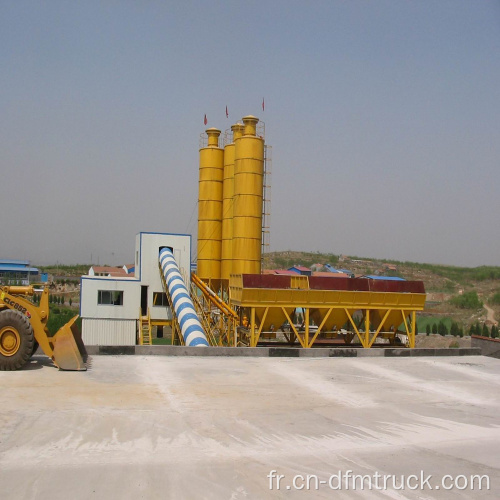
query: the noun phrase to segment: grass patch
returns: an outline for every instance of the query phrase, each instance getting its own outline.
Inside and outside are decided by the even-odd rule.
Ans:
[[[493,305],[500,305],[500,292],[496,292],[491,298],[489,301],[490,304]]]
[[[172,337],[165,337],[163,338],[153,338],[152,341],[153,345],[172,345],[171,338]]]
[[[425,332],[428,324],[432,328],[433,324],[437,325],[441,321],[443,322],[449,331],[451,329],[451,325],[453,321],[452,317],[447,317],[425,316],[417,316],[417,320],[418,328],[419,332]]]

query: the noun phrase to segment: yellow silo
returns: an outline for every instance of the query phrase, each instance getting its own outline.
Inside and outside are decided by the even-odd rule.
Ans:
[[[247,116],[242,119],[244,126],[243,136],[235,140],[235,164],[233,214],[233,231],[232,264],[231,274],[260,274],[261,270],[262,215],[264,164],[264,140],[256,135],[256,127],[259,120],[253,116]]]
[[[222,221],[222,200],[224,157],[224,150],[219,147],[220,130],[213,128],[206,129],[208,140],[207,147],[200,148],[199,181],[198,219],[198,238],[197,273],[200,278],[216,290],[220,287],[221,269]]]
[[[232,266],[233,225],[233,210],[234,188],[235,149],[235,141],[243,135],[244,126],[238,123],[231,127],[232,133],[232,142],[226,145],[224,149],[224,169],[223,192],[222,223],[222,248],[221,267],[222,287],[227,288]]]

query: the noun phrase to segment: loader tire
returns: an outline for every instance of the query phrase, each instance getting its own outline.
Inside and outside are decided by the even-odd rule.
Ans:
[[[39,344],[36,340],[35,338],[34,340],[31,356],[33,356],[36,352],[39,346]]]
[[[34,343],[34,336],[32,327],[27,317],[16,311],[10,310],[0,312],[0,370],[5,371],[17,370],[23,367],[28,361],[32,354]]]

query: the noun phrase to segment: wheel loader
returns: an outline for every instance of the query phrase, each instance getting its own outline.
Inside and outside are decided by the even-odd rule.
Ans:
[[[26,297],[34,295],[35,291],[33,286],[5,286],[0,288],[0,370],[17,370],[26,365],[39,346],[60,370],[86,371],[87,354],[76,322],[78,315],[74,317],[57,332],[54,336],[50,336],[47,327],[47,323],[49,316],[49,292],[46,287],[41,293],[40,301],[38,307]]]

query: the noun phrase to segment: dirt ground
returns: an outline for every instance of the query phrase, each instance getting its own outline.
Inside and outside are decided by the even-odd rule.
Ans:
[[[127,356],[94,356],[88,372],[60,372],[44,356],[36,356],[24,370],[0,373],[0,490],[2,500],[82,500],[197,499],[216,500],[282,499],[457,500],[500,499],[500,427],[497,420],[500,409],[500,361],[482,356],[465,356],[406,358],[271,358]],[[463,486],[470,476],[489,478],[481,490]],[[376,475],[396,478],[384,487],[372,485]],[[362,478],[356,483],[334,480],[347,472]],[[303,480],[306,475],[319,478],[306,487]],[[413,479],[401,492],[402,476]],[[458,486],[447,490],[452,478],[459,478]],[[430,478],[427,484],[418,480],[421,476]],[[282,475],[279,487],[275,475]]]
[[[425,335],[416,335],[416,347],[419,348],[466,348],[471,347],[471,336],[465,336],[461,338],[453,336],[443,336],[436,334],[430,334],[429,336]]]

